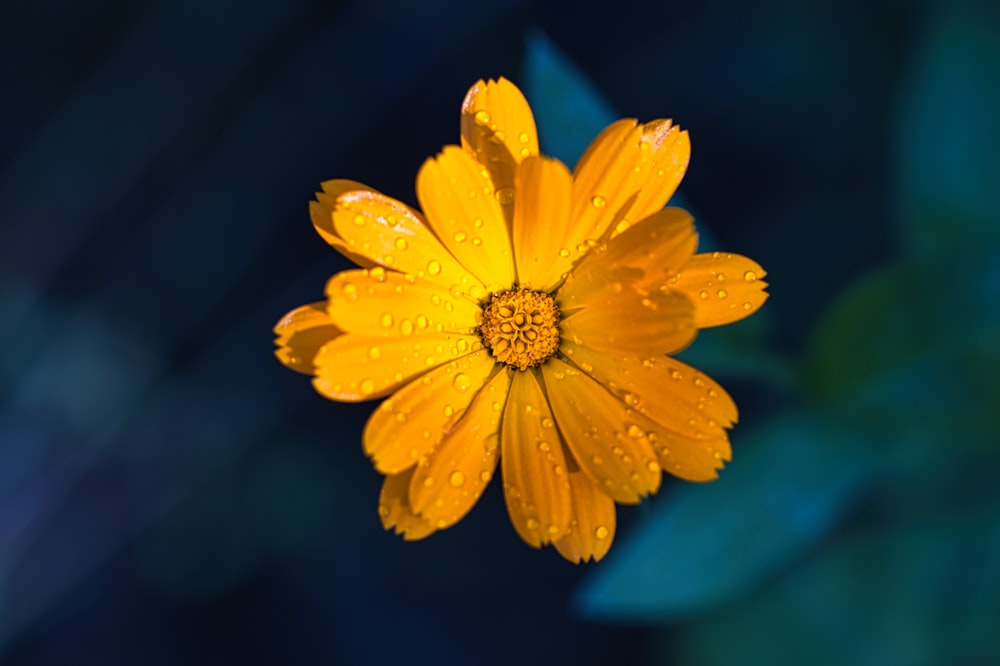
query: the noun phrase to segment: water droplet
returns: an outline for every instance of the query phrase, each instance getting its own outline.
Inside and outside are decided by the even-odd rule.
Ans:
[[[707,291],[703,290],[699,292],[699,294],[700,298],[705,299],[707,299],[709,295]]]
[[[478,237],[474,237],[471,242],[472,242],[473,246],[480,247],[483,243],[483,242],[482,238]]]
[[[480,110],[474,114],[474,119],[476,124],[480,126],[484,126],[488,125],[491,120],[491,116],[488,112],[484,110]]]
[[[426,329],[429,323],[427,317],[421,314],[416,317],[415,322],[416,327],[420,329]]]
[[[623,396],[624,401],[631,406],[636,406],[640,401],[639,397],[632,393],[625,393]]]
[[[650,460],[647,464],[647,469],[652,473],[656,474],[662,471],[660,466],[657,461]]]
[[[594,207],[599,209],[605,207],[608,201],[602,196],[597,195],[591,198],[591,202]]]
[[[520,143],[525,144],[529,143],[530,137],[527,132],[521,132],[519,135],[519,139]]]
[[[402,250],[406,250],[408,247],[408,241],[404,238],[400,237],[395,240],[394,244],[397,249]]]
[[[557,476],[561,476],[565,474],[567,472],[566,471],[564,467],[560,465],[556,465],[554,468],[554,472]]]
[[[630,437],[637,438],[641,438],[644,434],[642,430],[639,426],[635,424],[631,424],[627,429],[627,433]]]
[[[424,487],[430,487],[434,485],[434,479],[431,477],[426,477],[423,482]]]
[[[552,536],[554,536],[558,535],[560,531],[558,527],[555,525],[549,525],[547,529],[548,534]]]
[[[379,347],[374,346],[369,348],[368,354],[371,359],[376,360],[381,357],[381,352]]]
[[[559,251],[559,255],[564,258],[568,258],[571,254],[571,251],[567,248],[563,248]]]
[[[548,442],[543,441],[539,441],[541,442],[538,442],[538,447],[540,451],[544,452],[548,452],[552,449]]]
[[[403,319],[400,324],[400,330],[403,335],[409,335],[413,333],[414,327],[413,323],[407,319]]]
[[[743,304],[743,308],[748,311],[752,309],[753,307],[752,303],[748,302],[744,302]]]
[[[458,487],[462,486],[465,482],[465,475],[460,471],[454,471],[449,475],[449,480],[450,484],[454,487]]]
[[[526,158],[526,157],[530,156],[531,152],[527,147],[522,147],[519,152],[522,158]]]
[[[752,282],[757,281],[758,277],[755,271],[749,270],[744,273],[744,279],[748,282]]]
[[[497,401],[494,401],[491,405],[494,411],[500,411],[502,407],[501,403]]]
[[[364,226],[366,222],[366,217],[358,213],[353,219],[354,224],[360,226]]]
[[[385,269],[380,266],[377,266],[370,269],[369,270],[368,274],[370,278],[378,282],[384,282],[386,278],[386,273]]]
[[[724,282],[726,278],[724,273],[718,273],[716,276],[717,281],[720,282]]]
[[[542,427],[545,428],[550,428],[554,425],[551,419],[547,418],[544,418],[541,423]]]
[[[375,382],[371,379],[364,379],[360,384],[361,393],[367,395],[373,393],[375,389]]]
[[[358,295],[358,290],[356,286],[351,283],[346,282],[342,285],[341,290],[344,296],[350,300],[356,300]]]
[[[600,540],[608,539],[610,533],[609,529],[605,526],[602,525],[595,528],[594,533],[595,537]]]
[[[483,470],[485,471],[481,471],[479,476],[482,483],[488,483],[492,477],[489,471]]]
[[[471,378],[467,375],[463,373],[457,373],[453,379],[453,385],[456,390],[463,392],[469,389],[471,385]]]
[[[682,373],[678,370],[675,369],[671,371],[671,375],[670,375],[673,380],[678,381],[682,379]]]
[[[501,205],[509,205],[513,204],[515,194],[513,188],[508,187],[504,187],[496,190],[495,196]]]
[[[727,291],[723,289],[718,289],[717,294],[718,298],[723,299],[724,299],[728,296]]]
[[[456,243],[463,243],[468,237],[466,233],[462,231],[459,231],[454,234],[453,238]]]
[[[436,276],[440,274],[442,269],[441,264],[435,260],[431,260],[427,265],[427,270],[428,274],[432,276]]]
[[[478,229],[482,227],[484,223],[483,219],[480,217],[478,217],[473,220],[473,224],[474,228]]]
[[[591,459],[594,465],[599,465],[603,464],[604,460],[600,456],[596,455],[593,455]]]
[[[539,529],[540,525],[539,521],[534,518],[530,518],[526,520],[526,525],[529,530],[535,530]]]
[[[446,417],[451,417],[454,413],[454,408],[450,405],[445,405],[443,409],[443,412]]]

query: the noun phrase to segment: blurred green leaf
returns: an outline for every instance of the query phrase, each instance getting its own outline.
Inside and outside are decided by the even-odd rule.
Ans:
[[[574,165],[592,139],[618,118],[616,112],[582,71],[576,66],[540,31],[528,35],[521,77],[525,93],[534,113],[543,153],[556,157],[569,165]]]
[[[902,240],[909,249],[919,255],[941,255],[943,251],[959,248],[965,243],[982,242],[984,236],[1000,238],[1000,199],[997,188],[1000,178],[1000,125],[997,121],[997,111],[1000,107],[1000,43],[995,26],[1000,25],[1000,11],[981,2],[969,7],[967,3],[937,3],[939,15],[923,22],[929,32],[917,41],[919,49],[908,77],[904,77],[897,136],[898,193],[903,223]]]
[[[786,417],[738,438],[734,462],[722,472],[720,480],[708,485],[686,485],[654,506],[652,515],[614,547],[606,560],[586,579],[575,601],[582,615],[606,620],[653,622],[679,618],[706,611],[741,598],[817,544],[831,530],[840,516],[863,487],[873,467],[868,459],[846,451],[838,444],[849,435],[828,423],[799,417]]]
[[[1000,523],[995,518],[1000,507],[995,490],[990,498],[979,497],[980,503],[888,528],[868,530],[838,544],[745,603],[678,628],[673,637],[681,653],[669,655],[668,663],[696,663],[703,666],[753,664],[777,666],[820,666],[905,664],[909,666],[1000,663]]]

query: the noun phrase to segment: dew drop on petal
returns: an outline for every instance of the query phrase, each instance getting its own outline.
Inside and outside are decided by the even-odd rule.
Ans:
[[[364,226],[366,222],[366,218],[361,214],[357,214],[353,219],[354,224],[360,226]]]
[[[610,533],[608,528],[602,525],[595,528],[594,532],[595,538],[602,540],[607,539]]]
[[[462,486],[465,482],[465,475],[460,471],[455,470],[451,473],[449,477],[450,484],[454,487],[458,487]]]
[[[446,417],[451,417],[454,413],[454,408],[450,405],[445,405],[443,409],[443,412]]]
[[[555,525],[549,525],[547,529],[548,534],[552,536],[554,536],[558,535],[560,531],[558,527]]]
[[[474,114],[474,119],[476,124],[480,126],[484,126],[488,125],[491,120],[491,115],[487,111],[481,110]]]
[[[571,254],[571,251],[567,248],[563,248],[559,251],[559,255],[564,258],[568,258]]]
[[[371,379],[364,379],[360,384],[360,389],[363,394],[367,395],[373,393],[375,389],[375,382]]]
[[[539,529],[540,525],[539,521],[534,518],[530,518],[526,520],[526,525],[529,530],[535,530]]]
[[[752,303],[748,302],[744,302],[743,304],[743,308],[748,311],[752,309],[753,307]]]
[[[755,271],[749,270],[744,273],[744,279],[748,282],[752,282],[756,281],[758,277]]]
[[[413,322],[407,319],[403,319],[400,324],[400,329],[401,333],[405,335],[409,335],[413,333],[414,327]]]
[[[699,292],[699,294],[700,298],[705,299],[707,299],[709,295],[707,291],[703,290]]]
[[[591,204],[596,208],[602,208],[606,206],[607,200],[602,196],[597,195],[591,198]]]
[[[427,270],[428,274],[432,276],[436,276],[440,274],[442,269],[441,264],[435,260],[431,260],[427,265]]]
[[[462,231],[459,231],[454,234],[453,238],[456,243],[463,243],[468,237],[466,233]]]
[[[499,189],[495,192],[495,196],[501,205],[510,205],[513,203],[515,194],[513,188],[508,187],[504,187]]]
[[[405,238],[399,237],[394,242],[395,247],[400,250],[406,250],[408,247],[408,243]]]
[[[627,433],[630,437],[635,438],[641,438],[644,434],[642,430],[639,426],[635,424],[631,424],[627,429]]]
[[[520,143],[524,144],[528,143],[530,139],[529,134],[525,132],[521,132],[519,135],[519,139]]]
[[[463,392],[469,389],[471,385],[471,378],[467,375],[463,373],[457,373],[453,379],[453,385],[456,390]]]
[[[727,291],[723,289],[718,289],[717,294],[718,298],[723,299],[727,297]]]
[[[485,471],[481,471],[479,476],[482,483],[488,483],[492,477],[489,471],[483,470]]]
[[[355,284],[345,282],[342,286],[341,290],[344,296],[350,300],[356,300],[358,295],[358,290]]]
[[[379,347],[375,346],[369,348],[368,353],[369,357],[374,360],[378,360],[381,356],[381,351]]]

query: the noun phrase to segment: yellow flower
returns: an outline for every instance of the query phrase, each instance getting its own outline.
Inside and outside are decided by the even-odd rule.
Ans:
[[[419,170],[415,186],[423,214],[358,182],[329,180],[310,207],[313,224],[326,241],[363,268],[336,273],[326,285],[326,300],[292,310],[276,326],[279,359],[293,369],[313,375],[315,390],[335,401],[359,401],[387,397],[371,416],[363,433],[363,447],[385,479],[378,507],[384,526],[415,540],[456,523],[471,509],[500,466],[505,501],[516,532],[532,547],[551,544],[571,562],[604,557],[615,533],[615,503],[633,503],[658,490],[663,471],[691,481],[713,480],[731,453],[726,430],[738,419],[734,402],[715,381],[670,356],[690,343],[698,329],[728,323],[752,314],[767,299],[761,266],[744,257],[728,253],[694,254],[698,240],[688,212],[664,207],[688,167],[689,135],[667,120],[614,122],[595,139],[571,173],[560,161],[540,155],[532,112],[518,88],[503,78],[473,85],[461,106],[461,146],[447,146]]]

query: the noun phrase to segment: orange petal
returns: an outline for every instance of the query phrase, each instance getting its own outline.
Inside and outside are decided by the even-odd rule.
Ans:
[[[567,462],[559,434],[555,427],[546,399],[533,372],[515,372],[504,414],[501,435],[501,459],[506,505],[514,527],[524,541],[535,548],[565,536],[568,531],[571,517],[570,488],[567,476]]]
[[[494,475],[497,463],[500,419],[511,381],[511,373],[507,371],[497,372],[477,394],[468,408],[454,425],[449,428],[438,446],[416,466],[410,490],[412,509],[440,530],[459,521],[474,505]]]
[[[613,283],[588,299],[585,306],[569,314],[561,323],[564,341],[568,340],[595,349],[613,353],[656,354],[670,353],[681,349],[691,342],[696,333],[693,321],[693,307],[688,299],[681,294],[656,292],[645,296],[619,283]]]
[[[481,345],[477,336],[432,332],[419,335],[375,338],[354,334],[345,334],[329,342],[321,348],[314,361],[316,368],[313,384],[316,390],[330,399],[341,401],[362,401],[384,396],[416,377],[436,367],[480,349]]]
[[[569,240],[573,247],[598,241],[628,214],[646,174],[643,164],[648,168],[649,145],[642,142],[642,134],[634,119],[623,119],[611,125],[595,138],[579,161],[573,173],[572,206],[573,233]]]
[[[657,355],[646,357],[610,355],[564,340],[561,349],[572,362],[636,410],[648,416],[672,431],[694,438],[708,440],[724,436],[724,429],[736,421],[738,416],[735,404],[722,387],[702,373],[673,358]]]
[[[456,297],[438,284],[410,275],[375,267],[371,269],[344,271],[333,276],[327,284],[326,291],[329,298],[328,312],[332,321],[344,331],[367,337],[397,337],[430,332],[452,332],[473,335],[482,309],[463,296]]]
[[[551,408],[560,432],[579,467],[597,483],[601,491],[621,503],[637,503],[641,498],[658,490],[662,473],[655,452],[646,438],[646,430],[637,425],[635,415],[631,408],[587,375],[553,357],[543,366],[542,371]]]
[[[487,352],[481,351],[464,357],[436,369],[415,380],[384,401],[369,419],[364,430],[363,441],[365,452],[372,457],[376,468],[382,473],[395,474],[413,465],[429,454],[445,435],[450,432],[486,381],[494,365]]]
[[[584,305],[589,298],[609,284],[616,282],[634,285],[643,294],[659,290],[659,286],[686,265],[696,249],[698,239],[690,214],[680,208],[667,208],[648,217],[607,242],[596,247],[572,270],[558,293],[561,308],[568,309]]]
[[[326,302],[317,302],[294,309],[282,317],[273,330],[277,337],[275,344],[279,347],[274,351],[277,358],[290,369],[307,374],[313,374],[315,370],[313,360],[323,345],[342,334],[342,331],[335,326],[326,311]]]
[[[554,546],[563,557],[574,563],[585,562],[591,559],[599,562],[608,551],[614,538],[616,526],[616,514],[614,501],[602,492],[586,474],[578,471],[570,473],[571,503],[573,516],[569,534],[554,542]]]
[[[758,309],[769,296],[764,290],[768,284],[761,279],[767,274],[756,262],[740,255],[716,252],[695,255],[674,278],[670,279],[663,285],[671,290],[686,294],[695,306],[694,322],[698,328],[717,326],[734,322],[747,317]]]
[[[323,182],[321,186],[324,191],[315,193],[316,200],[309,203],[310,217],[317,232],[333,247],[346,257],[360,266],[367,267],[375,265],[373,261],[351,250],[345,242],[337,233],[333,224],[333,211],[336,205],[336,198],[342,194],[354,190],[362,190],[373,191],[369,187],[359,182],[342,179],[338,179]]]
[[[418,199],[430,225],[440,241],[460,263],[492,292],[510,287],[514,281],[513,259],[507,224],[496,196],[487,171],[466,152],[456,146],[447,146],[438,156],[427,160],[418,173],[416,183]]]
[[[433,533],[436,529],[432,524],[415,514],[409,504],[408,492],[413,471],[412,469],[402,473],[386,477],[383,483],[379,501],[379,515],[386,530],[395,527],[395,534],[403,534],[405,540],[418,540],[426,537]]]
[[[515,205],[513,228],[514,251],[517,267],[518,282],[521,286],[539,291],[551,291],[563,278],[581,254],[574,248],[568,247],[570,232],[572,228],[570,213],[572,178],[565,166],[557,160],[533,156],[522,161],[517,173],[517,198]]]
[[[690,481],[701,482],[715,480],[718,476],[718,472],[731,457],[731,449],[727,434],[724,430],[719,436],[709,439],[686,436],[660,427],[653,422],[649,431],[654,434],[652,442],[663,470],[679,478]]]
[[[530,107],[520,90],[506,78],[497,80],[479,81],[470,88],[462,104],[461,119],[462,146],[475,160],[489,171],[494,189],[498,192],[505,218],[509,221],[513,218],[513,197],[516,166],[523,158],[538,154],[539,150],[535,123]]]
[[[467,293],[471,298],[478,299],[486,295],[481,283],[468,272],[441,244],[418,213],[401,202],[369,189],[359,189],[340,194],[336,199],[332,215],[335,231],[344,242],[349,252],[366,257],[370,262],[423,278],[455,291]]]
[[[645,172],[646,176],[636,200],[629,213],[630,218],[637,221],[662,209],[673,195],[686,172],[690,157],[690,142],[688,132],[682,131],[668,119],[658,119],[641,126],[643,140],[652,147],[651,165]]]

